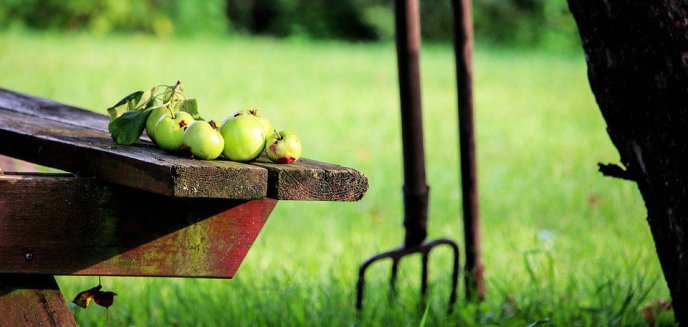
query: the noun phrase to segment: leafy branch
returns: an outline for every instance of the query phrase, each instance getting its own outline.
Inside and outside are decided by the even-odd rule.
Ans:
[[[137,141],[142,134],[147,120],[152,110],[163,108],[168,109],[173,118],[178,110],[186,111],[196,119],[202,119],[198,113],[197,102],[194,98],[186,100],[181,81],[177,81],[174,85],[160,85],[152,87],[146,90],[133,92],[122,99],[107,110],[110,120],[108,128],[114,141],[118,144],[128,145]]]

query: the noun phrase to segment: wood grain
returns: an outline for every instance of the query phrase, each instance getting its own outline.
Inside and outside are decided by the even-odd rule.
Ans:
[[[0,88],[0,107],[10,111],[29,115],[37,118],[51,120],[65,124],[98,130],[104,132],[108,132],[108,127],[109,119],[106,115],[78,108],[52,100],[15,92]]]
[[[302,158],[291,164],[279,164],[271,163],[263,154],[254,164],[268,170],[268,196],[276,199],[287,200],[356,201],[362,199],[368,188],[368,180],[366,176],[353,169]]]
[[[220,199],[177,199],[100,181],[94,178],[81,178],[70,175],[6,173],[0,177],[0,267],[0,273],[84,275],[157,276],[232,278],[277,202],[271,199],[245,201]]]
[[[354,169],[303,159],[294,164],[282,165],[268,163],[264,158],[258,162],[245,164],[224,160],[204,161],[194,160],[166,153],[155,146],[145,138],[131,146],[116,145],[111,139],[107,131],[108,117],[103,115],[63,104],[50,100],[6,90],[0,88],[0,139],[7,140],[0,143],[0,153],[47,166],[77,173],[83,176],[95,176],[104,180],[160,194],[181,197],[248,199],[267,197],[283,200],[302,200],[355,201],[363,197],[368,187],[368,180],[364,175]]]
[[[28,276],[24,275],[0,275],[0,326],[77,326],[77,325],[53,276],[39,275]]]

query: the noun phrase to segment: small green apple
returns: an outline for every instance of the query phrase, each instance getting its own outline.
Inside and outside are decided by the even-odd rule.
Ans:
[[[264,139],[266,139],[273,131],[273,127],[269,119],[263,116],[258,114],[258,109],[253,109],[249,110],[240,110],[236,112],[233,116],[235,117],[243,115],[248,116],[254,118],[258,121],[262,128]]]
[[[146,121],[146,132],[149,137],[154,143],[156,142],[155,137],[155,128],[158,122],[162,116],[170,114],[170,110],[165,107],[161,107],[152,110],[148,117]]]
[[[256,109],[252,109],[254,110],[249,110],[249,113],[257,119],[261,126],[263,131],[264,138],[267,139],[267,138],[273,131],[273,127],[270,121],[270,120],[263,116],[258,115],[258,110]]]
[[[210,122],[202,121],[195,121],[188,127],[186,129],[183,136],[183,145],[189,148],[190,151],[194,157],[205,160],[213,160],[220,156],[224,149],[224,139],[218,130],[215,122],[211,120]]]
[[[292,131],[285,130],[278,132],[276,130],[266,139],[265,150],[267,155],[270,160],[277,163],[284,163],[288,164],[296,161],[300,158],[302,151],[302,146],[299,138]]]
[[[253,160],[263,151],[264,145],[264,140],[262,128],[258,121],[249,115],[239,114],[238,115],[226,118],[222,123],[220,128],[220,132],[225,142],[223,153],[226,158],[231,160],[244,162]]]
[[[188,113],[180,111],[176,113],[174,118],[170,115],[163,115],[156,125],[154,134],[158,145],[162,148],[169,151],[176,151],[180,150],[183,144],[183,139],[184,131],[190,124],[194,122],[194,118]]]

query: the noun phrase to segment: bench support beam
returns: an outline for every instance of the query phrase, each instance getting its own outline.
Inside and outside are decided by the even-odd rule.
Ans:
[[[61,174],[27,174],[7,173],[0,177],[0,268],[0,274],[93,275],[231,278],[237,270],[277,202],[272,199],[258,199],[249,201],[216,199],[177,199],[108,183],[91,178],[83,178]]]
[[[52,275],[0,275],[0,326],[77,326],[77,325],[55,280]]]

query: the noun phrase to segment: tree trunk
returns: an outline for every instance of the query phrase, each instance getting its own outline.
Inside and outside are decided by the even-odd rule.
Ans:
[[[688,2],[677,0],[652,1],[636,0],[568,0],[569,6],[576,20],[586,56],[590,85],[608,126],[607,131],[620,154],[621,167],[601,165],[600,170],[605,174],[636,181],[649,214],[647,218],[665,277],[671,293],[676,320],[683,326],[688,326],[688,252],[686,246],[688,224]]]

